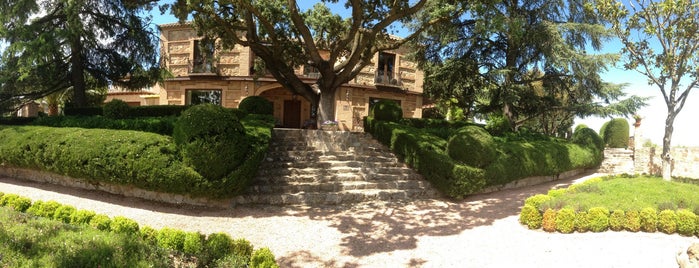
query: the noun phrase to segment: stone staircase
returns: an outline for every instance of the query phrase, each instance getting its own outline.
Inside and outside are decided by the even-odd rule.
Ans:
[[[369,134],[348,132],[292,129],[274,129],[269,150],[259,170],[256,180],[247,193],[234,199],[235,205],[309,205],[313,206],[347,204],[376,201],[396,201],[438,197],[438,193],[429,183],[413,170],[403,164],[383,145],[371,138]]]
[[[633,151],[628,149],[620,148],[606,148],[604,152],[604,159],[597,171],[601,173],[616,174],[621,174],[625,173],[630,174],[634,174],[634,160]]]

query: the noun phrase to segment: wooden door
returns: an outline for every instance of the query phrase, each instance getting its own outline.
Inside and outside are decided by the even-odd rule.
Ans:
[[[283,128],[301,128],[301,101],[297,100],[284,100]]]

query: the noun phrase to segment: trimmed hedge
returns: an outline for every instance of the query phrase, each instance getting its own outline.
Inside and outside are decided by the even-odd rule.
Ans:
[[[390,100],[380,100],[373,105],[369,112],[369,116],[376,119],[376,120],[392,122],[396,122],[400,121],[403,117],[403,113],[402,109],[398,103],[394,101]]]
[[[274,110],[273,107],[273,103],[263,97],[259,96],[248,96],[239,103],[238,108],[239,109],[248,113],[252,114],[273,115]]]
[[[130,108],[128,104],[122,100],[118,99],[114,99],[107,103],[103,105],[103,114],[106,118],[115,119],[123,119],[129,117]]]
[[[170,137],[149,133],[132,131],[71,128],[55,128],[31,126],[9,127],[0,127],[0,162],[5,165],[47,171],[89,181],[129,185],[148,190],[188,195],[196,197],[204,196],[213,198],[232,197],[244,191],[254,177],[268,147],[274,120],[269,116],[248,116],[243,121],[250,150],[239,167],[217,181],[207,180],[193,169],[183,163],[179,151]]]
[[[163,135],[172,136],[174,125],[177,120],[177,117],[148,117],[121,119],[112,119],[101,116],[92,116],[88,117],[80,116],[56,116],[52,117],[41,117],[31,122],[31,125],[39,126],[60,127],[71,127],[95,129],[132,130],[136,131],[149,132]]]
[[[475,126],[467,126],[458,130],[456,134],[451,137],[447,145],[447,151],[449,156],[458,162],[475,167],[482,168],[490,164],[496,157],[495,143],[492,136],[483,128]]]
[[[13,117],[0,117],[0,125],[26,125],[31,123],[36,119],[40,117],[17,117],[11,116]]]
[[[616,118],[609,121],[604,130],[604,141],[607,146],[611,148],[624,148],[628,147],[629,137],[629,125],[627,120],[623,118]]]

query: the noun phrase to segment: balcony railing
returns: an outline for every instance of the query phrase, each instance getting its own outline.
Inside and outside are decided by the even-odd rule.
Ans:
[[[196,59],[193,61],[189,61],[189,74],[210,75],[218,75],[218,72],[217,67],[214,61],[208,61],[205,59],[198,60]]]
[[[382,71],[377,71],[375,74],[375,84],[379,85],[388,86],[400,87],[402,86],[402,82],[399,75],[397,76],[392,73],[385,73]]]

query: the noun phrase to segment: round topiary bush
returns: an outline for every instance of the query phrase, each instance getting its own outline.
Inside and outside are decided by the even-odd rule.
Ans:
[[[609,210],[605,208],[599,207],[593,207],[588,210],[588,219],[591,232],[601,232],[606,231],[609,227]]]
[[[402,109],[398,103],[394,101],[390,100],[380,100],[374,104],[370,110],[369,116],[377,120],[382,121],[399,122],[403,117],[403,113]]]
[[[131,235],[139,233],[139,224],[135,221],[131,219],[121,216],[117,216],[113,218],[111,223],[110,228],[113,232],[120,233],[130,234]]]
[[[672,210],[662,210],[658,215],[658,220],[657,224],[658,230],[664,233],[668,234],[672,234],[676,232],[677,230],[677,220],[678,218],[676,213]]]
[[[32,205],[31,199],[14,194],[6,194],[1,197],[0,198],[0,203],[2,206],[6,206],[18,212],[24,212],[28,210]]]
[[[103,107],[103,115],[108,118],[115,119],[122,119],[130,117],[130,108],[127,103],[122,100],[118,99],[114,99],[106,103]]]
[[[492,135],[497,136],[501,136],[507,133],[512,131],[512,127],[509,120],[504,116],[498,115],[494,115],[489,117],[486,123],[485,129]]]
[[[183,253],[191,255],[196,255],[200,254],[203,250],[203,243],[205,236],[198,232],[186,232],[183,245]]]
[[[521,224],[526,225],[530,229],[537,229],[541,228],[542,222],[542,216],[538,209],[531,205],[525,204],[522,209],[520,214],[519,221]]]
[[[253,252],[250,263],[250,267],[259,268],[277,268],[279,267],[276,263],[274,256],[269,248],[264,247],[257,250]]]
[[[632,211],[634,210],[625,212],[625,218],[624,229],[631,232],[637,232],[641,230],[641,224],[640,215],[638,211]]]
[[[97,214],[93,211],[85,210],[76,210],[71,216],[71,220],[69,221],[73,224],[89,224],[90,220]]]
[[[604,150],[604,142],[600,136],[593,130],[589,128],[583,128],[574,132],[571,141],[572,142],[581,146],[594,149],[600,151]]]
[[[56,220],[61,221],[65,223],[70,223],[71,221],[71,216],[76,212],[76,208],[72,206],[66,205],[62,205],[56,209],[52,217]]]
[[[93,217],[90,221],[89,225],[94,228],[99,230],[106,231],[110,230],[111,220],[107,215],[102,214],[98,214]]]
[[[256,114],[273,115],[273,103],[263,97],[259,96],[248,96],[241,101],[237,109],[243,110],[249,114]]]
[[[225,233],[211,233],[206,239],[204,246],[204,256],[202,256],[202,263],[207,264],[213,263],[217,260],[221,259],[228,255],[232,254],[233,245],[233,241],[229,235]]]
[[[580,130],[581,129],[588,128],[590,127],[585,124],[580,124],[576,126],[574,130],[574,132],[576,132]]]
[[[530,197],[525,200],[524,205],[530,205],[536,208],[540,208],[542,204],[551,200],[552,198],[551,196],[543,194],[537,194],[535,195]]]
[[[456,161],[471,166],[481,168],[486,166],[495,160],[497,153],[495,147],[495,142],[492,136],[483,128],[476,126],[466,126],[459,129],[449,140],[447,146],[447,152],[450,157]]]
[[[542,217],[542,229],[547,232],[554,232],[556,229],[556,211],[550,208],[544,212],[544,213]]]
[[[184,247],[184,243],[186,235],[184,231],[176,229],[165,227],[160,230],[156,236],[157,244],[161,247],[182,252]]]
[[[578,232],[585,233],[583,232],[588,232],[590,229],[590,224],[587,212],[583,211],[581,211],[576,214],[574,223],[575,229]]]
[[[555,222],[556,230],[562,233],[570,233],[574,232],[575,228],[574,224],[575,220],[575,211],[570,208],[564,208],[560,210],[556,213]]]
[[[616,118],[611,120],[610,120],[605,129],[604,141],[607,146],[611,148],[627,148],[629,140],[629,125],[627,120],[623,118]]]
[[[61,206],[61,204],[55,201],[49,201],[43,202],[45,201],[38,201],[34,202],[34,204],[27,209],[27,213],[38,216],[43,217],[52,218],[55,212],[55,210]]]
[[[692,236],[696,228],[697,216],[691,211],[685,209],[681,209],[677,211],[677,231],[680,235],[687,236]]]
[[[172,138],[179,147],[183,157],[183,161],[204,177],[210,180],[217,180],[222,178],[239,166],[244,160],[249,150],[249,146],[243,126],[233,112],[220,106],[208,104],[194,106],[183,112],[175,124]]]
[[[248,240],[241,238],[233,241],[232,246],[232,253],[233,255],[242,256],[249,260],[249,259],[253,252],[253,246]]]
[[[640,229],[645,232],[655,232],[657,231],[657,227],[658,215],[655,209],[653,208],[645,208],[640,211]]]
[[[626,220],[625,214],[623,210],[614,210],[610,216],[609,221],[609,226],[611,230],[616,231],[620,231],[624,229],[624,224]]]

